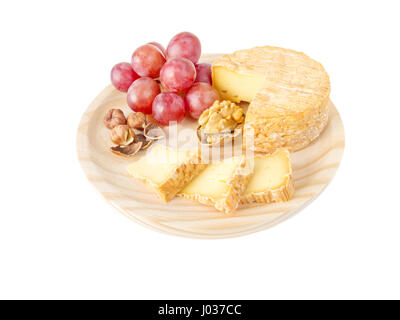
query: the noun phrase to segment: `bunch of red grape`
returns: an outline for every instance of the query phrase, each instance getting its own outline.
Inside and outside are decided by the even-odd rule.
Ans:
[[[197,64],[201,54],[201,45],[199,40],[193,33],[183,32],[174,36],[169,43],[166,50],[162,45],[156,42],[151,42],[137,48],[133,53],[131,63],[123,62],[114,66],[111,72],[111,80],[116,89],[127,93],[127,103],[133,111],[152,115],[156,121],[163,125],[168,125],[172,121],[181,122],[187,111],[191,117],[198,119],[203,111],[211,106],[215,100],[219,99],[218,91],[212,86],[211,73],[211,65],[204,63]]]

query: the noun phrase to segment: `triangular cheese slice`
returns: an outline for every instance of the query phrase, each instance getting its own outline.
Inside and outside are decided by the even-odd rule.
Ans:
[[[292,198],[294,191],[291,162],[289,151],[284,149],[279,149],[272,154],[266,155],[257,155],[254,159],[254,172],[241,199],[241,203],[251,203],[253,202],[262,203],[281,202],[290,200]]]
[[[205,168],[206,164],[202,163],[199,150],[174,149],[158,144],[153,147],[145,156],[128,166],[128,173],[133,177],[141,180],[149,184],[164,201],[168,201],[174,197],[178,191],[179,191]]]
[[[177,195],[208,205],[213,206],[218,210],[229,213],[236,209],[251,176],[251,171],[246,160],[245,156],[238,156],[211,163],[181,191]]]

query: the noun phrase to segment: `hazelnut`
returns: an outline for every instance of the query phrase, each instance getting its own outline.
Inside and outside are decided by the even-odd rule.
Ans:
[[[104,122],[105,126],[110,130],[119,125],[125,125],[126,123],[126,119],[122,110],[118,109],[110,109],[110,111],[109,109],[105,115],[104,120]]]
[[[135,112],[130,114],[129,115],[127,119],[127,123],[129,127],[138,130],[143,130],[146,124],[146,115],[140,112]]]
[[[120,146],[126,146],[130,144],[134,141],[135,137],[135,133],[130,129],[128,125],[118,125],[112,129],[111,134],[110,134],[112,142]]]

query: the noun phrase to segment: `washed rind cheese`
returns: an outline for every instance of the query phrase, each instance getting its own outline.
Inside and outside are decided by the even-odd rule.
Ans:
[[[275,47],[267,46],[244,50],[240,50],[228,55],[223,56],[212,64],[213,83],[223,99],[228,99],[235,102],[246,101],[250,103],[246,116],[244,127],[244,146],[258,152],[264,152],[269,153],[281,147],[294,151],[301,149],[318,137],[325,127],[328,121],[328,105],[330,89],[329,77],[322,65],[301,52]]]
[[[245,156],[239,156],[228,158],[221,161],[211,163],[195,178],[177,195],[187,199],[194,200],[206,205],[213,206],[218,210],[226,213],[230,213],[236,209],[244,192],[252,174]]]
[[[274,153],[266,155],[256,155],[254,159],[254,169],[253,174],[244,193],[241,198],[241,203],[246,204],[255,202],[260,203],[285,202],[290,200],[294,193],[294,187],[290,155],[289,151],[285,149],[277,149]]]
[[[127,169],[129,174],[133,177],[143,181],[151,186],[162,200],[168,201],[174,197],[178,191],[179,191],[205,168],[206,164],[202,163],[201,156],[199,150],[174,149],[161,145],[155,145],[144,157],[129,165]]]

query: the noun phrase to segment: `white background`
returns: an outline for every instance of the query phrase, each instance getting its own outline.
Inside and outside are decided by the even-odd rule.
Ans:
[[[400,220],[399,197],[400,83],[399,12],[398,1],[157,1],[3,1],[0,5],[0,92],[1,102],[0,125],[1,134],[0,219],[0,298],[239,298],[400,298]],[[272,229],[240,238],[210,241],[186,239],[157,233],[138,225],[124,217],[101,198],[86,179],[77,160],[75,145],[76,130],[81,116],[88,104],[109,82],[109,71],[116,62],[129,61],[135,47],[150,41],[158,41],[166,45],[171,37],[181,31],[191,31],[201,39],[204,52],[229,52],[258,45],[275,45],[303,51],[323,64],[331,76],[333,101],[342,115],[346,132],[346,147],[342,164],[334,180],[319,198],[298,215]]]

